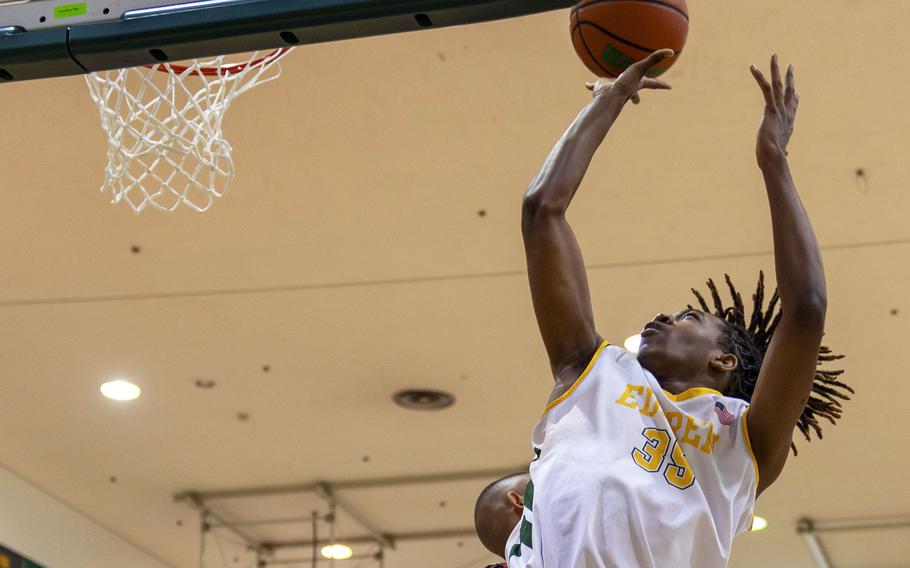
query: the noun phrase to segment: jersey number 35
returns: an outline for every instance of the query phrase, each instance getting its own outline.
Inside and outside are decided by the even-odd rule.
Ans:
[[[666,430],[654,428],[645,428],[642,433],[645,439],[644,445],[640,448],[633,449],[631,453],[634,463],[649,473],[657,473],[663,469],[663,477],[671,486],[684,490],[694,484],[695,476],[681,448],[675,440],[671,441],[671,436]],[[669,453],[669,461],[664,468],[667,459]]]

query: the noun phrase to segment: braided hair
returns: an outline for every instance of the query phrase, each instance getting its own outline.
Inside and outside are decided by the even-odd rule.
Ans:
[[[760,272],[756,291],[753,297],[752,313],[747,324],[742,296],[738,293],[729,276],[724,274],[733,302],[732,306],[725,308],[715,283],[711,278],[706,283],[711,294],[714,310],[710,308],[702,294],[696,289],[691,289],[704,312],[712,313],[724,322],[725,331],[719,341],[720,347],[738,358],[739,362],[738,368],[731,372],[730,383],[725,394],[750,402],[763,360],[775,330],[781,319],[778,289],[774,290],[767,306],[764,306],[764,273]],[[818,368],[816,372],[809,399],[796,425],[807,441],[811,441],[810,430],[815,432],[819,440],[823,437],[819,419],[824,419],[835,425],[842,414],[842,400],[849,400],[854,389],[838,380],[843,370],[827,370]],[[843,355],[833,354],[827,346],[820,346],[817,365],[841,359]],[[797,454],[796,445],[791,443],[792,453]]]

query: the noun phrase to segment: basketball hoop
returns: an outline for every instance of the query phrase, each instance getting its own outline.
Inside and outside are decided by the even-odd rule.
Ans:
[[[181,64],[161,63],[149,66],[92,73],[86,77],[90,95],[99,108],[102,126],[108,140],[108,162],[101,191],[110,192],[113,204],[126,201],[137,215],[148,205],[164,211],[174,211],[182,204],[200,212],[208,210],[215,200],[226,193],[235,174],[231,146],[222,134],[222,120],[232,101],[238,96],[257,86],[278,78],[281,73],[280,61],[292,48],[283,48],[268,53],[254,52],[239,63],[225,63],[223,56]]]

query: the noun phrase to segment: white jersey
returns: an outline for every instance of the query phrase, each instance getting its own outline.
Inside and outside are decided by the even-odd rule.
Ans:
[[[709,568],[726,566],[734,536],[750,529],[758,477],[745,423],[749,404],[707,388],[693,388],[676,395],[663,391],[654,376],[640,365],[635,356],[623,349],[603,343],[584,372],[567,392],[551,403],[533,430],[532,442],[536,457],[530,466],[531,481],[526,492],[523,519],[512,532],[505,551],[509,568],[649,568],[686,567]]]

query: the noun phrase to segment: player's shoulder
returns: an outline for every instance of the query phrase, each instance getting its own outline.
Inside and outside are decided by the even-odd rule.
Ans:
[[[730,426],[738,423],[744,419],[747,414],[749,407],[749,402],[742,399],[724,395],[715,391],[709,396],[705,398],[708,403],[705,412],[710,412],[716,415],[717,419],[722,426]]]
[[[628,350],[621,345],[616,344],[607,340],[602,342],[601,347],[603,356],[608,357],[611,359],[615,360],[623,358],[627,358],[633,360],[637,360],[635,353]]]
[[[638,365],[634,354],[605,340],[601,340],[593,353],[580,360],[576,366],[566,369],[565,376],[558,376],[555,392],[568,390],[573,391],[590,375],[610,374],[621,373],[623,367],[630,368]]]
[[[627,350],[623,347],[612,343],[604,339],[590,358],[586,361],[583,369],[580,369],[581,375],[585,375],[596,367],[607,366],[616,366],[633,368],[640,366],[638,362],[635,354]]]
[[[602,350],[600,354],[600,358],[631,370],[639,370],[642,368],[637,358],[637,354],[625,348],[624,346],[605,341],[602,346]]]
[[[739,409],[744,411],[748,409],[750,405],[749,401],[739,398],[719,393],[714,394],[715,406],[722,405],[725,407]]]
[[[678,408],[684,412],[705,421],[710,420],[715,414],[721,425],[730,425],[739,421],[748,411],[749,403],[744,400],[725,395],[714,389],[702,387],[692,387],[680,393],[672,394],[664,391],[664,395]]]

